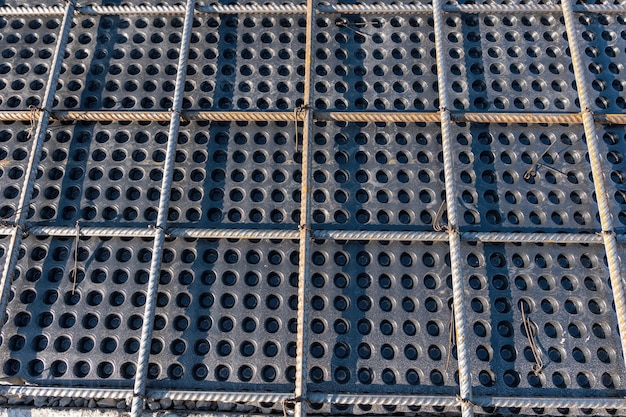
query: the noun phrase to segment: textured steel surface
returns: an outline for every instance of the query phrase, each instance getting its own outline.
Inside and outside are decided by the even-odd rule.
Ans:
[[[624,60],[626,34],[623,5],[554,3],[400,3],[328,4],[311,1],[280,4],[98,2],[86,3],[43,1],[26,5],[10,0],[0,4],[0,250],[4,324],[0,341],[1,398],[34,407],[35,398],[66,399],[69,406],[119,407],[138,416],[144,408],[293,414],[375,414],[428,412],[474,414],[621,414],[625,408],[623,331],[626,321],[622,278],[626,219]]]

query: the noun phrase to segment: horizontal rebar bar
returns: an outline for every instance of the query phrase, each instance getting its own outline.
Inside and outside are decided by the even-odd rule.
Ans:
[[[421,112],[417,113],[401,112],[315,112],[314,116],[314,120],[329,121],[356,122],[402,122],[406,123],[413,122],[439,122],[439,112]]]
[[[465,232],[460,234],[462,239],[468,241],[474,241],[498,243],[571,243],[602,244],[603,240],[602,236],[594,233],[516,233],[486,232],[479,233],[477,232]]]
[[[474,241],[500,243],[540,243],[603,244],[603,239],[601,235],[594,233],[565,233],[499,232],[461,232],[461,238],[466,241]],[[176,227],[167,229],[166,234],[170,238],[216,239],[268,239],[297,240],[299,236],[299,231],[295,229],[230,229]],[[347,230],[317,229],[312,231],[312,237],[316,239],[373,241],[424,241],[428,242],[448,240],[448,234],[444,232],[424,231],[393,231],[373,230],[369,231],[353,230]],[[81,226],[79,232],[81,237],[153,238],[156,234],[156,229],[152,227],[129,227]],[[30,235],[45,237],[68,237],[75,238],[77,230],[72,226],[52,226],[30,225],[26,230]],[[0,236],[9,236],[14,229],[14,225],[0,226]],[[626,243],[626,234],[619,234],[615,236],[620,243]]]
[[[459,122],[503,123],[534,124],[578,124],[582,123],[581,115],[577,113],[498,113],[456,112],[451,114],[452,120]]]
[[[484,407],[505,407],[546,408],[584,408],[595,409],[599,408],[610,409],[626,410],[626,398],[579,398],[557,397],[552,398],[548,397],[544,398],[530,397],[473,397],[474,404]]]
[[[384,405],[402,405],[407,406],[411,405],[420,406],[457,406],[460,402],[456,396],[432,396],[410,395],[376,394],[345,394],[323,393],[308,393],[307,400],[313,403],[353,404]]]
[[[169,390],[147,389],[147,397],[156,399],[167,398],[172,400],[193,401],[211,401],[234,402],[282,402],[283,400],[294,399],[294,393],[266,392],[227,392],[217,391],[213,392],[209,391],[187,391]]]
[[[96,388],[64,387],[50,387],[31,385],[0,385],[0,395],[6,395],[18,397],[26,396],[39,397],[79,398],[100,399],[106,398],[123,399],[128,399],[132,397],[132,389]]]
[[[490,113],[460,112],[451,112],[451,119],[456,122],[469,122],[515,124],[582,124],[582,116],[578,113]],[[313,119],[321,121],[405,123],[414,122],[428,122],[439,123],[439,112],[346,112],[316,111]],[[171,113],[166,111],[55,111],[51,113],[51,118],[59,121],[112,122],[169,122]],[[296,119],[303,120],[303,113],[291,111],[182,111],[181,119],[193,121],[249,121],[253,122],[270,121],[279,121],[292,122]],[[30,122],[32,115],[31,111],[0,111],[0,121],[8,122],[13,121],[19,121]],[[621,125],[626,125],[626,114],[597,114],[593,116],[597,123]]]
[[[394,241],[448,241],[448,233],[428,231],[421,232],[419,231],[357,231],[335,230],[314,230],[312,233],[313,238],[320,239],[347,240],[367,240],[371,241],[375,240]]]
[[[483,407],[570,408],[611,409],[626,410],[626,398],[598,397],[594,398],[582,397],[547,397],[543,398],[535,397],[493,397],[477,396],[472,400],[475,405]],[[308,402],[344,404],[397,405],[450,406],[458,406],[461,402],[454,396],[384,395],[358,394],[309,393],[307,397]],[[31,385],[0,385],[0,395],[22,397],[26,396],[37,397],[91,398],[98,399],[106,398],[127,399],[132,398],[132,389],[106,388],[52,387]],[[147,389],[147,397],[155,399],[167,398],[174,400],[241,402],[279,402],[287,399],[293,399],[293,393],[204,391],[164,390],[160,389]]]
[[[346,4],[332,5],[318,5],[317,11],[323,13],[360,14],[429,14],[433,11],[431,5],[418,4],[378,5],[360,4],[356,5]],[[90,15],[183,15],[185,9],[183,5],[109,5],[105,6],[95,5],[78,7],[76,13]],[[560,5],[524,4],[471,4],[457,5],[449,4],[442,7],[445,12],[506,14],[519,13],[561,13]],[[196,12],[210,14],[299,14],[304,15],[306,11],[305,5],[283,4],[260,4],[256,5],[209,5],[196,7]],[[48,16],[63,16],[63,8],[58,6],[30,6],[22,7],[2,6],[0,10],[0,16],[9,17]],[[573,12],[602,13],[626,13],[626,5],[606,4],[580,4],[573,6]]]
[[[305,4],[283,4],[271,3],[269,4],[239,4],[221,5],[217,4],[201,6],[197,6],[196,10],[201,13],[235,14],[306,14],[306,8]]]

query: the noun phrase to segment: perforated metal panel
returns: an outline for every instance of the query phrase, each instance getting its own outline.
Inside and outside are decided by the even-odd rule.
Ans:
[[[623,4],[398,2],[249,4],[190,2],[176,4],[35,2],[30,6],[8,1],[0,7],[0,241],[3,325],[0,341],[0,401],[32,407],[116,407],[138,417],[144,409],[305,415],[422,414],[620,415],[626,410],[624,357],[626,309],[623,278],[626,207],[624,64],[626,31]]]

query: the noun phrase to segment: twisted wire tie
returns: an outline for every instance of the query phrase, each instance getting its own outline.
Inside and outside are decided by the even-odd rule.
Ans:
[[[29,233],[28,232],[28,227],[25,225],[21,225],[17,223],[11,221],[5,220],[0,220],[0,225],[3,226],[7,227],[11,227],[15,229],[21,230],[22,234],[23,239],[24,238],[28,237]]]
[[[305,111],[310,110],[312,106],[306,105],[300,105],[302,106],[295,107],[294,109],[294,113],[295,135],[295,151],[297,154],[299,147],[298,148],[299,141],[298,134],[298,124],[300,115],[305,113]]]
[[[444,197],[436,213],[432,223],[432,226],[435,231],[439,232],[443,230],[448,226],[446,225],[440,224],[443,216],[443,212],[445,211],[445,205],[446,201]]]
[[[456,342],[455,320],[454,311],[454,304],[451,305],[451,310],[449,326],[449,331],[448,350],[446,363],[445,370],[447,374],[452,354],[452,349]]]
[[[155,230],[161,230],[167,238],[171,238],[172,236],[171,234],[167,229],[157,225],[154,225],[150,224],[149,226],[148,224],[148,229]]]
[[[524,300],[520,300],[519,305],[521,313],[522,318],[522,322],[525,330],[531,351],[535,360],[535,364],[532,365],[532,370],[535,376],[539,376],[544,368],[544,364],[541,357],[541,353],[538,348],[536,344],[534,338],[537,336],[531,326],[530,320],[526,316],[524,306],[524,304],[528,304]]]
[[[308,405],[311,403],[308,400],[301,397],[295,397],[297,398],[290,399],[286,398],[281,401],[283,414],[283,417],[288,417],[287,408],[287,404],[290,404],[294,406],[299,403],[304,403]]]
[[[76,241],[74,259],[73,282],[72,291],[72,295],[74,295],[77,286],[78,268],[78,263],[79,259],[78,258],[80,238],[80,221],[79,219],[76,223]]]
[[[182,112],[173,108],[169,108],[168,111],[169,112],[178,115],[180,121],[186,121],[184,122],[190,121]]]
[[[446,225],[445,227],[444,225],[444,230],[449,234],[454,235],[461,236],[461,234],[460,230],[456,227],[448,225]]]
[[[31,139],[36,130],[39,114],[43,112],[48,114],[48,117],[52,118],[50,111],[44,108],[39,107],[32,105],[29,106],[30,113],[29,118],[30,126],[27,131],[28,139]]]
[[[459,394],[456,394],[456,398],[461,404],[462,405],[470,407],[473,407],[477,405],[469,399],[461,397]]]

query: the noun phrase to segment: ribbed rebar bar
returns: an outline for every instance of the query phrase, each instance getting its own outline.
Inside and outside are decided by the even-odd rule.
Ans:
[[[315,120],[328,121],[355,122],[387,122],[385,123],[402,122],[406,123],[415,122],[439,122],[439,114],[435,112],[422,112],[418,113],[412,112],[315,112],[314,116]]]
[[[235,392],[213,391],[188,391],[147,389],[147,397],[157,399],[168,398],[172,400],[210,401],[235,402],[278,402],[293,399],[293,393],[267,392]]]
[[[320,12],[327,13],[356,14],[392,14],[396,15],[405,14],[431,14],[432,8],[425,4],[322,4],[317,7]],[[494,14],[539,13],[560,13],[561,11],[559,4],[539,4],[535,3],[523,4],[503,4],[491,3],[489,4],[443,4],[442,11],[449,12],[481,14],[487,13]],[[574,6],[574,11],[579,12],[602,13],[626,13],[626,5],[622,4],[601,5],[595,4],[578,4]]]
[[[455,112],[451,116],[454,121],[465,122],[496,123],[546,124],[580,124],[582,120],[580,114],[574,113],[521,113],[486,113],[467,112],[463,113]]]
[[[289,3],[281,4],[271,3],[269,4],[233,4],[225,5],[215,4],[197,7],[197,11],[203,13],[236,14],[288,14],[305,14],[307,10],[305,4],[301,5]]]
[[[391,14],[395,15],[408,14],[428,14],[432,12],[432,8],[424,4],[379,4],[375,5],[367,4],[322,4],[316,8],[321,13],[362,14]],[[442,6],[445,12],[468,13],[512,14],[521,13],[557,13],[561,11],[558,4],[545,5],[539,4],[447,4]],[[182,15],[186,12],[183,5],[91,5],[78,8],[76,12],[82,14],[93,15]],[[216,14],[306,14],[306,5],[280,4],[216,5],[197,6],[197,13]],[[0,16],[11,17],[44,16],[62,16],[65,10],[58,6],[22,6],[18,7],[4,6],[0,8]],[[600,13],[606,14],[621,13],[626,13],[626,4],[577,4],[573,6],[573,12]]]
[[[156,234],[154,239],[146,298],[137,363],[137,369],[133,391],[133,397],[131,407],[131,417],[139,417],[144,407],[148,366],[156,303],[157,289],[160,276],[160,270],[167,224],[169,203],[173,178],[176,151],[180,122],[180,112],[182,108],[188,55],[194,15],[195,0],[187,0],[180,49],[171,115],[160,195],[156,225]]]
[[[474,397],[473,402],[477,405],[485,407],[499,407],[503,408],[508,407],[539,408],[568,408],[605,409],[626,410],[626,399],[622,398],[606,398],[598,397],[594,398],[548,397],[543,398],[533,397],[482,397]]]
[[[313,136],[313,115],[312,104],[313,98],[312,81],[314,24],[315,20],[315,0],[307,0],[306,7],[305,64],[303,103],[300,113],[304,115],[303,125],[302,156],[301,205],[300,203],[299,242],[298,287],[297,292],[297,323],[295,371],[296,369],[294,395],[296,400],[294,411],[294,417],[306,417],[306,405],[304,401],[307,395],[307,342],[308,316],[307,311],[310,268],[309,256],[311,241],[311,205],[312,153],[310,149]],[[296,137],[294,142],[298,143],[300,138]]]
[[[311,393],[308,398],[310,402],[341,404],[357,404],[380,405],[388,405],[407,406],[411,405],[420,406],[459,406],[459,399],[454,396],[430,396],[412,395],[358,394]]]
[[[316,239],[351,240],[376,241],[448,241],[448,233],[427,231],[422,232],[418,231],[361,231],[339,230],[313,230],[312,237]]]
[[[599,234],[585,233],[513,233],[491,232],[465,232],[461,234],[461,238],[466,241],[474,241],[500,243],[548,243],[577,244],[581,243],[588,244],[603,244],[603,239]]]
[[[28,385],[0,385],[0,395],[4,395],[20,397],[24,396],[39,397],[77,398],[98,399],[110,398],[119,399],[130,399],[132,396],[132,390],[128,389],[102,388],[59,387],[51,387]]]
[[[198,112],[185,112],[183,117],[190,120],[217,121],[250,121],[254,122],[267,121],[286,121],[290,122],[294,120],[294,111],[270,112],[238,111],[202,111]],[[298,115],[296,116],[302,121],[302,116]]]
[[[488,112],[482,113],[453,111],[450,116],[453,122],[470,122],[512,124],[582,124],[582,115],[578,113],[524,113]],[[166,122],[170,120],[172,113],[165,111],[82,111],[56,110],[50,113],[50,118],[57,121],[116,122]],[[402,123],[435,122],[440,122],[439,112],[348,112],[314,111],[314,120],[325,121]],[[220,122],[237,121],[260,122],[277,121],[290,122],[294,121],[294,114],[301,122],[304,117],[304,112],[284,111],[199,111],[190,110],[181,112],[180,119],[194,121],[215,121]],[[621,125],[626,124],[626,114],[594,114],[595,123]],[[32,111],[0,111],[0,121],[31,121]]]
[[[578,42],[578,33],[570,0],[562,0],[561,4],[563,13],[578,95],[583,118],[583,123],[596,198],[599,214],[612,289],[613,293],[622,350],[622,357],[626,363],[626,301],[620,260],[617,250],[617,242],[615,236],[610,204],[611,199],[606,188],[605,171],[599,146],[595,123],[591,109],[589,95],[589,86],[586,79],[586,70]]]
[[[24,177],[24,181],[17,207],[14,216],[13,223],[15,227],[11,235],[11,239],[6,252],[0,285],[0,328],[4,325],[9,295],[13,277],[16,269],[22,240],[24,227],[27,219],[33,191],[49,122],[49,112],[53,105],[57,84],[57,80],[60,74],[65,49],[70,33],[75,6],[75,0],[67,1],[64,11],[64,14],[52,60],[52,68],[49,74],[43,99],[43,108],[34,110],[38,117],[32,138],[32,144]]]
[[[185,5],[90,5],[78,8],[78,13],[90,15],[134,15],[156,15],[160,16],[169,15],[181,15],[185,14]]]
[[[464,289],[461,268],[461,244],[457,211],[457,194],[456,190],[451,133],[451,122],[449,109],[448,84],[447,74],[448,68],[445,63],[445,51],[443,25],[444,20],[441,0],[433,0],[433,12],[436,58],[438,91],[439,97],[441,136],[443,155],[443,166],[446,198],[447,226],[447,231],[449,235],[449,247],[452,282],[454,323],[456,338],[456,347],[459,376],[459,386],[462,416],[467,417],[473,417],[471,379],[469,359],[469,352],[466,333],[467,325]]]
[[[500,232],[461,232],[462,241],[474,241],[500,243],[536,243],[583,244],[603,244],[603,238],[600,233],[564,233]],[[295,240],[299,239],[300,231],[293,229],[226,229],[204,228],[185,228],[174,227],[166,229],[166,235],[173,238],[214,239],[240,239],[263,240],[276,239]],[[378,230],[372,231],[319,229],[311,231],[311,238],[316,239],[349,240],[362,241],[422,241],[426,242],[443,241],[448,241],[448,234],[444,232],[424,231],[388,231]],[[118,226],[114,227],[98,226],[80,226],[80,237],[155,238],[157,231],[155,227]],[[45,226],[31,225],[26,227],[24,231],[31,235],[37,236],[76,237],[76,228],[68,226]],[[14,232],[15,226],[0,226],[0,236],[10,236]],[[626,243],[626,234],[616,234],[616,238],[619,243]]]
[[[475,396],[472,401],[475,405],[485,407],[548,408],[603,409],[626,410],[626,399],[621,397],[535,397],[521,396],[517,397]],[[459,406],[460,402],[458,397],[442,395],[425,396],[421,395],[366,394],[308,393],[308,401],[315,403],[352,404],[414,406]],[[239,402],[265,402],[276,403],[293,398],[293,393],[265,392],[196,391],[148,389],[145,397],[157,400],[165,398],[175,400]],[[0,385],[0,395],[15,396],[102,399],[106,398],[123,399],[130,399],[133,393],[132,389],[64,387],[52,387],[28,385]]]

